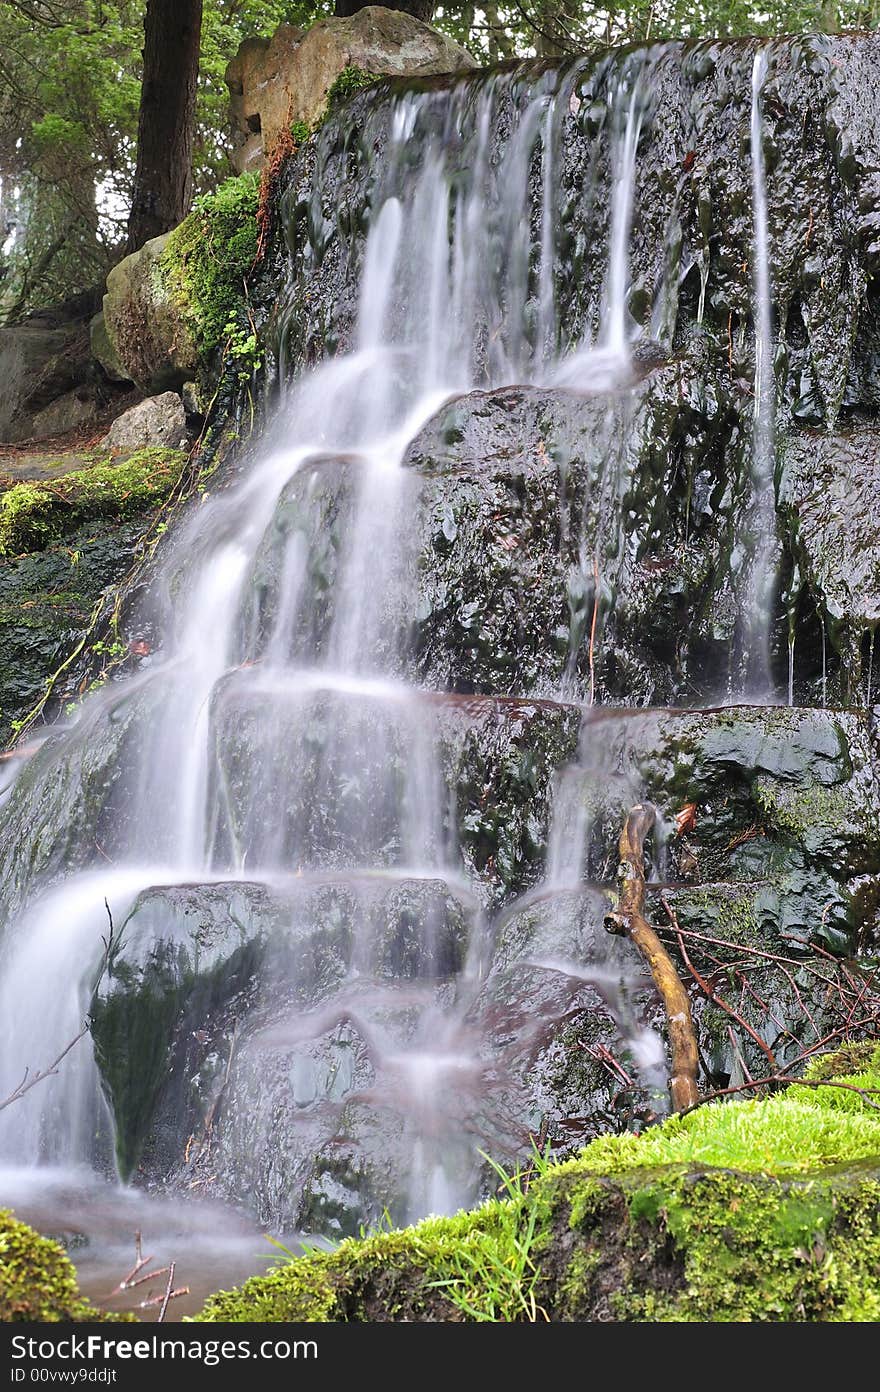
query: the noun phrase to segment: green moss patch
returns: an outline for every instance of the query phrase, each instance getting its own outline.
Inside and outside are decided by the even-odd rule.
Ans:
[[[108,1314],[96,1308],[79,1294],[75,1271],[68,1257],[58,1244],[38,1234],[4,1210],[0,1210],[0,1322],[38,1322],[130,1321],[134,1316]]]
[[[636,1136],[602,1137],[567,1164],[541,1167],[529,1186],[509,1180],[507,1200],[492,1200],[477,1211],[341,1244],[335,1251],[309,1254],[208,1301],[201,1320],[493,1320],[872,1321],[880,1319],[880,1112],[853,1088],[880,1089],[880,1047],[859,1045],[814,1065],[815,1081],[843,1081],[830,1071],[840,1067],[853,1087],[794,1087],[762,1100],[711,1104]]]
[[[328,114],[336,111],[357,93],[367,87],[374,85],[380,78],[355,65],[348,65],[341,71],[328,90],[326,110]]]
[[[231,324],[235,326],[246,304],[245,283],[257,260],[259,236],[257,217],[260,176],[250,173],[225,181],[217,190],[198,199],[191,214],[171,233],[160,257],[158,269],[165,289],[186,325],[201,356],[208,356],[229,334]]]
[[[64,475],[51,483],[41,480],[18,483],[0,496],[0,557],[11,557],[42,550],[86,523],[99,518],[129,519],[162,502],[178,482],[186,457],[180,450],[150,448],[141,451],[120,463],[101,458],[92,467]]]

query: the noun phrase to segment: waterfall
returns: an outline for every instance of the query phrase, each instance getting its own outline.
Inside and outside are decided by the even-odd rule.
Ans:
[[[557,777],[553,829],[544,848],[537,812],[522,833],[546,858],[527,893],[506,903],[496,852],[463,851],[457,802],[467,794],[485,808],[494,787],[476,756],[472,789],[449,768],[448,749],[494,718],[520,729],[543,718],[562,737],[583,716],[601,646],[600,595],[638,550],[621,520],[638,516],[643,463],[629,446],[647,372],[674,359],[672,337],[640,365],[635,346],[684,277],[671,254],[640,270],[648,312],[631,314],[632,244],[639,227],[639,148],[651,138],[654,50],[532,75],[492,74],[442,90],[397,93],[370,107],[358,135],[367,231],[344,251],[357,270],[356,308],[339,352],[298,373],[244,478],[197,503],[168,545],[131,621],[160,636],[136,675],[98,692],[34,754],[0,810],[10,834],[4,861],[9,889],[0,988],[5,1086],[52,1059],[88,1012],[110,906],[130,973],[147,969],[155,922],[182,955],[188,914],[204,931],[192,937],[219,975],[253,948],[264,976],[241,987],[197,1073],[219,1078],[209,1174],[223,1192],[268,1214],[293,1211],[326,1156],[321,1201],[342,1206],[340,1173],[359,1117],[367,1148],[382,1116],[395,1134],[405,1217],[455,1208],[478,1194],[477,1153],[489,1128],[487,1094],[513,1048],[540,1041],[571,1001],[604,1003],[652,1090],[663,1084],[658,1036],[640,1022],[632,997],[643,983],[631,954],[602,930],[609,867],[591,862],[590,784],[616,788],[621,808],[637,793],[638,770],[615,764],[605,728],[584,721],[579,754]],[[553,681],[497,694],[464,679],[439,690],[413,664],[419,573],[419,476],[409,453],[416,438],[451,402],[504,388],[508,402],[532,402],[541,431],[560,400],[596,453],[589,480],[572,504],[568,459],[535,446],[553,527],[572,538],[567,601],[572,619],[541,639],[564,653]],[[110,1121],[87,1038],[55,1078],[0,1115],[0,1161],[110,1164]],[[752,93],[756,347],[753,479],[759,510],[753,609],[766,629],[772,530],[772,380],[766,200],[760,134],[763,61],[755,63]],[[518,914],[531,934],[520,1031],[476,1005],[490,975],[507,969],[502,927]],[[289,231],[291,258],[321,274],[319,165],[303,202],[306,252]],[[522,750],[512,744],[503,777],[541,791]],[[590,146],[588,186],[565,162],[572,130]],[[571,250],[566,219],[578,198],[593,239]],[[515,1154],[541,1115],[498,1122]],[[430,523],[442,546],[454,542],[456,521],[440,509]],[[469,629],[461,616],[462,644],[482,642],[478,613]],[[125,1141],[126,1171],[145,1142],[141,1133]],[[683,395],[673,362],[667,387],[676,407]],[[512,557],[520,541],[499,531],[499,550]],[[514,1086],[491,1106],[516,1111]],[[185,1160],[175,1154],[161,1173],[179,1176]],[[516,502],[526,467],[504,496]],[[219,928],[216,904],[235,902]],[[637,425],[652,448],[654,422]],[[589,643],[590,688],[582,681]]]

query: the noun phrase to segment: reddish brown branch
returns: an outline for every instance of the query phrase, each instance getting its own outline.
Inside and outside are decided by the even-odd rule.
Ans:
[[[683,961],[702,992],[715,1004],[725,1012],[747,1033],[763,1052],[767,1058],[772,1070],[776,1072],[779,1066],[774,1054],[767,1044],[746,1020],[709,984],[692,963],[685,945],[683,935],[679,928],[675,912],[663,894],[661,900],[675,930]]]
[[[786,1077],[780,1072],[737,1085],[708,1093],[684,1111],[690,1112],[711,1101],[761,1087],[775,1085],[786,1086],[799,1086],[813,1089],[823,1087],[836,1088],[854,1092],[860,1095],[866,1106],[880,1112],[880,1104],[871,1099],[875,1096],[880,1096],[880,1089],[865,1088],[835,1080],[794,1079]]]

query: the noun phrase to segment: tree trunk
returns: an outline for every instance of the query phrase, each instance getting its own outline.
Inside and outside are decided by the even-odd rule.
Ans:
[[[128,244],[130,251],[177,225],[189,211],[192,185],[192,156],[203,0],[148,0],[144,24],[145,34],[143,77],[138,129],[138,151],[131,212],[128,227]]]
[[[412,16],[426,23],[430,23],[435,6],[435,0],[382,0],[385,8],[406,12]],[[335,16],[340,17],[350,17],[375,0],[335,0]]]

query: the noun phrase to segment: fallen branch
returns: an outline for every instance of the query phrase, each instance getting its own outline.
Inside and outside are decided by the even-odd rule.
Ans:
[[[711,1101],[761,1087],[776,1085],[783,1086],[799,1086],[813,1089],[823,1087],[836,1088],[854,1092],[860,1095],[865,1105],[880,1112],[880,1103],[872,1100],[873,1096],[880,1096],[880,1088],[865,1088],[835,1080],[821,1080],[789,1078],[780,1073],[776,1073],[727,1088],[716,1090],[705,1095],[683,1110],[682,1115],[689,1113]]]
[[[0,1112],[26,1095],[36,1085],[47,1078],[56,1075],[62,1062],[88,1030],[88,1024],[84,1023],[79,1031],[67,1044],[61,1052],[48,1067],[31,1075],[27,1067],[21,1082],[4,1100],[0,1101]]]
[[[672,960],[655,931],[644,918],[643,911],[645,894],[644,841],[654,824],[655,810],[650,803],[636,805],[629,813],[619,840],[620,864],[618,874],[621,886],[617,909],[605,917],[605,926],[609,932],[628,936],[646,960],[659,993],[667,1016],[672,1062],[670,1089],[673,1107],[676,1112],[687,1110],[697,1103],[699,1096],[696,1082],[699,1060],[696,1037],[686,991]]]
[[[168,1304],[172,1293],[175,1264],[172,1260],[168,1268],[168,1278],[163,1300],[158,1318],[158,1322],[164,1322]]]

